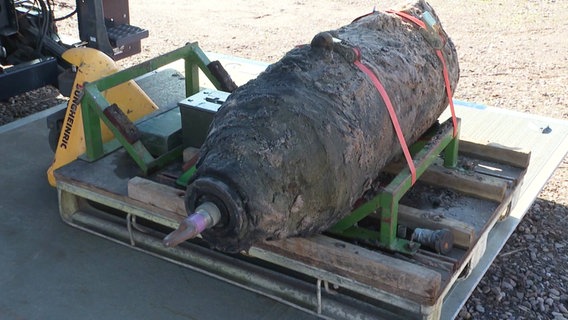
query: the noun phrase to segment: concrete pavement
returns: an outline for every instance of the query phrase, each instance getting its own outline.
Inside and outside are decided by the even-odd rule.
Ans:
[[[53,154],[49,147],[45,115],[57,109],[53,108],[49,111],[0,127],[0,144],[2,152],[0,162],[0,319],[227,319],[313,319],[314,317],[260,295],[117,244],[73,228],[63,223],[59,216],[57,194],[56,189],[48,185],[45,172],[51,162]]]

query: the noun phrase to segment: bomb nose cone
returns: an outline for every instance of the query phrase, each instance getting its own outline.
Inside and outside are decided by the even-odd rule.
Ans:
[[[250,231],[250,227],[253,222],[251,217],[246,214],[244,202],[235,185],[234,181],[224,178],[214,173],[208,173],[200,176],[189,183],[187,187],[185,202],[187,211],[197,213],[204,203],[211,203],[219,212],[219,217],[214,226],[206,228],[201,234],[204,240],[206,241],[214,248],[228,252],[239,252],[243,246],[242,242],[243,234],[248,234]],[[243,181],[247,179],[244,177],[239,177]]]
[[[214,204],[210,202],[205,202],[198,207],[195,212],[182,221],[177,229],[166,236],[163,240],[163,244],[168,247],[173,247],[187,240],[194,238],[205,230],[214,226],[221,220],[221,214],[219,208]]]

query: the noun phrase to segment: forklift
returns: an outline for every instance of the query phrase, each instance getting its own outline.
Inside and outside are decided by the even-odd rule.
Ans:
[[[86,47],[99,50],[115,61],[141,52],[141,40],[148,37],[148,30],[130,24],[129,4],[128,0],[77,0],[73,11],[58,18],[54,11],[55,4],[53,0],[0,0],[0,89],[0,100],[4,100],[16,95],[48,85],[54,86],[65,96],[70,96],[74,75],[74,67],[62,58],[63,53],[71,48]],[[80,39],[68,41],[58,33],[57,22],[74,17],[77,19]]]

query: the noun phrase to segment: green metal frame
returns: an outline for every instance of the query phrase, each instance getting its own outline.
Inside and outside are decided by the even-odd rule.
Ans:
[[[122,145],[146,175],[152,169],[162,166],[179,157],[182,151],[181,146],[157,158],[153,157],[140,140],[129,143],[114,124],[108,118],[103,112],[112,105],[103,96],[102,92],[155,70],[172,62],[183,59],[185,63],[185,85],[186,97],[199,92],[199,71],[200,69],[218,90],[222,87],[219,82],[206,66],[211,62],[199,47],[197,41],[168,53],[98,80],[84,85],[84,95],[81,102],[84,127],[86,149],[85,158],[89,161],[94,161],[104,156]],[[101,119],[114,135],[115,139],[104,144],[102,139],[100,123]]]
[[[344,237],[357,239],[371,242],[382,248],[407,254],[412,254],[416,252],[420,245],[402,238],[397,237],[398,219],[398,205],[400,200],[412,186],[411,171],[406,167],[398,173],[394,179],[380,193],[370,200],[357,208],[348,216],[329,229],[330,233]],[[440,154],[444,153],[444,166],[452,168],[457,167],[460,124],[459,118],[457,136],[453,137],[453,127],[450,119],[440,126],[440,130],[434,135],[436,139],[430,138],[418,142],[411,148],[415,150],[413,158],[416,169],[416,175],[417,179],[433,164]],[[371,230],[356,226],[358,222],[380,209],[380,231]]]
[[[421,244],[397,237],[398,217],[398,205],[400,200],[412,186],[412,180],[410,171],[407,167],[402,169],[383,191],[357,208],[349,215],[330,228],[328,232],[342,237],[368,241],[382,248],[407,254],[414,254]],[[417,179],[437,160],[440,154],[444,153],[444,166],[450,168],[456,168],[458,160],[459,136],[461,122],[458,118],[458,127],[456,136],[453,135],[453,126],[451,119],[443,123],[438,131],[426,133],[420,140],[411,146]],[[357,226],[357,223],[378,210],[381,214],[380,231],[376,231]],[[196,171],[196,167],[192,166],[179,177],[176,182],[178,185],[185,186]]]
[[[196,166],[194,165],[191,167],[186,171],[180,175],[176,181],[176,184],[180,186],[185,187],[188,185],[189,181],[193,175],[194,175],[197,170]]]

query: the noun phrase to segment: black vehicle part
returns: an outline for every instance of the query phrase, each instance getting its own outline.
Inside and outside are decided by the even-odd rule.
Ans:
[[[77,9],[80,39],[86,42],[88,46],[104,52],[115,60],[118,60],[140,52],[141,50],[140,40],[149,36],[148,30],[143,29],[129,24],[129,9],[128,0],[89,0],[81,1],[77,0]]]
[[[57,60],[52,57],[44,57],[20,64],[4,69],[0,74],[0,96],[0,100],[4,100],[12,96],[19,94],[48,85],[52,85],[57,86],[58,67]]]
[[[13,0],[0,0],[0,36],[9,36],[14,34],[18,31],[18,26],[16,16],[16,12],[14,6]],[[0,44],[1,47],[1,41]]]

